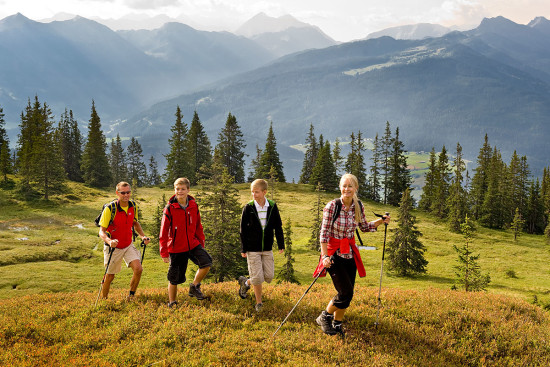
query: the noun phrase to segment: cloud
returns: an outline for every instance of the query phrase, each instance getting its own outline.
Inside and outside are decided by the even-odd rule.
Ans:
[[[144,10],[158,10],[163,8],[178,7],[182,5],[180,0],[125,0],[124,3],[127,7],[131,9]]]

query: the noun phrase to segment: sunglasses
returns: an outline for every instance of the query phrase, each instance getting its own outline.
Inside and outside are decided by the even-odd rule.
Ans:
[[[118,192],[122,195],[126,195],[131,193],[131,191],[127,191],[121,192],[120,191]]]

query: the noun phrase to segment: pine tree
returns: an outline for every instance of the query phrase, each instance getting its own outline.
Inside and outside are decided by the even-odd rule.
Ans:
[[[470,244],[472,240],[474,228],[471,224],[470,219],[466,215],[464,222],[459,225],[466,241],[462,247],[453,246],[458,255],[458,265],[454,267],[456,270],[457,282],[463,286],[465,291],[477,291],[486,290],[486,288],[490,282],[490,277],[488,274],[482,275],[478,261],[480,255],[473,255],[473,252],[470,248]],[[458,287],[454,286],[452,287],[456,289]]]
[[[93,187],[106,187],[112,183],[112,177],[106,152],[107,145],[104,134],[101,129],[101,125],[100,118],[96,110],[94,101],[92,101],[91,117],[88,126],[88,137],[83,151],[81,168],[83,177],[85,183]]]
[[[58,142],[62,151],[63,165],[66,173],[69,180],[80,182],[82,181],[82,173],[80,168],[82,161],[82,147],[83,139],[78,126],[78,122],[74,119],[72,110],[68,111],[67,108],[61,116],[56,133]]]
[[[166,162],[165,174],[164,176],[166,185],[171,186],[176,179],[180,177],[185,177],[189,176],[190,172],[189,157],[188,159],[185,143],[188,132],[188,127],[183,121],[183,116],[180,108],[178,105],[175,113],[176,119],[175,123],[171,128],[172,137],[168,139],[170,151],[166,156],[165,154]]]
[[[345,168],[347,172],[352,174],[356,176],[358,180],[359,184],[359,189],[358,196],[363,197],[367,197],[370,190],[369,185],[367,178],[364,161],[364,156],[365,144],[364,144],[361,132],[359,131],[356,136],[352,131],[351,137],[350,148],[351,149],[346,161]]]
[[[147,181],[147,185],[152,186],[156,186],[160,185],[162,181],[161,178],[160,174],[158,170],[158,165],[154,157],[154,156],[151,155],[149,160],[148,169]]]
[[[268,185],[270,189],[269,192],[270,199],[274,201],[278,201],[276,197],[278,186],[278,181],[279,183],[278,177],[278,173],[276,169],[272,166],[269,172],[268,177]]]
[[[142,148],[137,139],[136,140],[133,136],[127,149],[128,167],[128,171],[129,177],[132,182],[136,182],[139,187],[143,186],[147,178],[147,172],[145,163],[143,161],[143,152]]]
[[[209,179],[202,181],[204,191],[198,195],[201,205],[201,217],[204,228],[209,253],[213,259],[213,264],[209,275],[214,276],[216,282],[221,282],[225,280],[234,279],[247,272],[247,266],[240,254],[240,239],[238,231],[241,211],[239,200],[238,190],[233,186],[234,178],[228,174],[228,167],[223,167],[214,162],[212,168],[213,176]]]
[[[340,142],[339,138],[336,138],[334,144],[333,152],[332,153],[332,157],[334,164],[336,174],[337,178],[341,176],[341,172],[344,164],[343,159],[345,158],[341,155],[341,151]]]
[[[437,174],[435,182],[435,188],[434,197],[430,211],[440,218],[446,218],[447,214],[447,203],[450,193],[450,188],[452,177],[452,171],[449,165],[449,161],[446,149],[444,145],[438,157],[437,170],[436,169]]]
[[[120,182],[129,180],[127,162],[126,156],[120,137],[118,133],[116,139],[111,140],[110,152],[108,158],[111,171],[112,175],[112,180],[111,185],[114,186]]]
[[[188,132],[185,145],[189,161],[189,173],[188,178],[193,186],[199,181],[199,172],[208,168],[212,163],[212,146],[196,111],[195,111],[191,125]]]
[[[425,247],[418,239],[422,234],[416,227],[416,217],[412,214],[413,206],[413,201],[410,195],[410,189],[407,188],[404,192],[399,207],[398,226],[394,231],[394,235],[387,248],[388,262],[388,269],[395,272],[401,276],[407,276],[420,273],[425,273],[428,262],[424,257]]]
[[[404,192],[410,187],[412,180],[410,173],[407,167],[407,159],[404,153],[404,145],[399,138],[399,128],[396,128],[395,135],[392,141],[392,145],[391,154],[389,160],[389,181],[387,185],[387,204],[395,206],[398,206]]]
[[[517,241],[517,239],[521,234],[525,225],[525,221],[522,218],[520,213],[519,212],[519,208],[516,208],[514,217],[510,227],[514,234],[514,241]]]
[[[36,95],[32,107],[29,100],[25,115],[22,114],[18,147],[20,170],[22,178],[22,184],[21,189],[24,194],[32,194],[33,191],[40,190],[44,198],[48,200],[51,193],[60,191],[63,187],[66,176],[64,169],[60,146],[56,138],[56,134],[51,110],[45,102],[42,106]]]
[[[538,178],[533,182],[531,182],[529,193],[527,209],[528,216],[526,217],[527,232],[531,234],[543,234],[545,229],[544,225],[545,219],[544,208],[542,198],[540,191],[540,182]]]
[[[456,152],[453,164],[453,168],[454,176],[450,187],[449,196],[447,200],[448,219],[451,231],[458,232],[460,231],[460,224],[463,223],[467,215],[467,193],[463,187],[464,179],[464,173],[466,169],[464,159],[463,161],[462,148],[458,142],[457,145]]]
[[[488,189],[488,177],[490,169],[490,165],[492,156],[492,150],[488,141],[488,136],[486,133],[484,143],[478,154],[477,161],[477,167],[474,169],[475,173],[472,179],[472,186],[470,194],[473,218],[478,219],[482,217],[482,208],[485,196]]]
[[[373,152],[371,160],[372,160],[372,164],[370,167],[370,182],[369,186],[370,188],[370,194],[367,195],[367,199],[368,198],[379,203],[381,199],[380,196],[381,184],[380,180],[381,176],[381,168],[382,160],[381,143],[378,137],[378,133],[377,133],[373,142]]]
[[[391,148],[393,139],[391,135],[390,123],[387,120],[384,134],[381,140],[380,150],[381,154],[380,154],[382,162],[381,168],[382,170],[383,199],[383,203],[387,204],[388,189],[390,181],[390,162]]]
[[[8,183],[8,179],[7,175],[12,173],[12,165],[10,153],[9,142],[9,138],[6,131],[5,127],[5,123],[3,110],[0,106],[0,175],[2,178],[2,185],[6,185]]]
[[[284,254],[285,258],[285,262],[277,276],[278,283],[285,282],[300,284],[295,274],[293,263],[296,261],[292,255],[292,238],[291,220],[289,219],[285,225],[284,229],[285,237],[285,249]]]
[[[214,161],[219,165],[226,167],[230,176],[234,177],[235,183],[242,183],[245,181],[244,164],[244,148],[246,147],[241,130],[237,122],[236,117],[229,113],[224,127],[218,137],[218,144],[215,148],[214,157]]]
[[[310,211],[313,217],[312,223],[310,227],[310,231],[311,235],[308,241],[308,248],[315,251],[320,251],[320,227],[321,229],[323,211],[324,207],[321,198],[322,189],[319,183],[316,188],[317,198],[315,204]]]
[[[248,182],[251,182],[258,178],[260,178],[259,174],[260,168],[259,163],[260,165],[260,161],[262,154],[262,150],[260,149],[258,144],[256,144],[256,153],[255,157],[251,160],[250,169],[248,180]]]
[[[307,147],[306,151],[304,155],[304,159],[301,173],[299,183],[306,184],[312,184],[310,177],[316,162],[318,152],[319,148],[317,141],[314,134],[314,129],[313,124],[310,124],[310,127],[308,135],[306,138],[305,145]]]
[[[500,152],[495,147],[493,151],[487,173],[487,188],[483,200],[480,213],[480,223],[485,226],[491,228],[502,228],[507,222],[505,216],[505,209],[503,197],[504,191],[501,186],[506,176],[507,169],[502,160]]]
[[[421,197],[418,204],[419,208],[430,213],[435,201],[436,184],[439,175],[437,161],[436,153],[434,147],[432,147],[430,154],[428,171],[425,176],[425,183],[423,187]]]
[[[273,130],[273,126],[271,122],[271,124],[268,133],[264,150],[262,152],[258,166],[258,178],[262,178],[266,179],[269,178],[269,173],[273,166],[274,170],[275,168],[277,178],[279,182],[284,182],[286,181],[283,170],[283,166],[280,160],[279,155],[277,151],[276,140]]]
[[[330,148],[330,144],[327,140],[322,148],[319,150],[315,166],[310,177],[310,181],[319,184],[322,190],[333,191],[338,187],[338,178],[336,175],[336,170],[334,164],[332,160],[332,156]]]
[[[543,173],[541,187],[541,194],[544,210],[545,218],[545,222],[544,224],[546,228],[550,222],[548,218],[550,214],[550,168],[546,166],[543,170]]]

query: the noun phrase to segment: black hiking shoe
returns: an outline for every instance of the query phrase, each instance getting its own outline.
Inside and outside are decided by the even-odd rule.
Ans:
[[[333,323],[333,315],[329,314],[325,311],[321,311],[323,312],[317,317],[316,322],[321,328],[324,333],[330,335],[336,335],[336,331],[333,326],[332,321]]]
[[[342,325],[342,322],[337,322],[335,319],[332,324],[333,328],[338,335],[342,338],[345,338],[345,330]]]
[[[202,292],[200,289],[200,283],[197,285],[196,286],[192,283],[191,282],[189,289],[189,296],[197,298],[199,300],[204,300],[206,297]]]
[[[247,284],[247,279],[245,276],[241,276],[238,278],[239,286],[240,284],[239,292],[238,292],[240,297],[243,299],[245,299],[248,295],[247,293],[250,288],[250,285]]]
[[[263,303],[259,303],[255,305],[255,309],[257,313],[260,313],[262,309],[263,305]]]
[[[168,308],[177,308],[177,301],[172,301],[174,302],[168,302],[167,305]]]

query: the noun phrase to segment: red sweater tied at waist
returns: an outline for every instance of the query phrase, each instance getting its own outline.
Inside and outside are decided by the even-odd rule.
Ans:
[[[351,250],[353,253],[353,257],[360,277],[366,277],[366,272],[358,248],[355,243],[355,238],[350,239],[346,238],[340,239],[336,239],[331,237],[327,246],[327,255],[331,256],[336,253],[337,250],[340,249],[340,253],[344,254],[348,254]],[[318,264],[315,270],[313,276],[316,277],[322,271],[321,277],[326,276],[326,272],[321,257]]]

